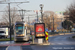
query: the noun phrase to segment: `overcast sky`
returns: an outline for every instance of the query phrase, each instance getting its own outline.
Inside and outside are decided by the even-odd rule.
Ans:
[[[11,7],[17,7],[19,9],[21,8],[21,9],[26,9],[26,10],[40,10],[40,7],[39,7],[40,4],[43,4],[45,6],[43,8],[44,11],[50,10],[49,11],[54,11],[55,13],[56,11],[65,11],[67,6],[69,6],[71,3],[73,3],[74,0],[28,0],[29,1],[29,3],[23,3],[19,5],[19,7],[16,6],[17,4],[11,4]],[[8,4],[0,4],[0,11],[2,11],[6,9],[6,7]],[[15,1],[15,2],[23,2],[27,0],[10,0],[11,2],[14,2]],[[3,14],[0,12],[0,14]],[[20,8],[19,8],[20,7]]]

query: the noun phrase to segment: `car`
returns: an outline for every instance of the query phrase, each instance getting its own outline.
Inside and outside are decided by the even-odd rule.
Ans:
[[[51,32],[56,32],[56,30],[52,30]]]
[[[0,31],[0,38],[5,38],[5,34],[7,34],[3,31]]]
[[[50,32],[51,32],[51,30],[47,31]]]

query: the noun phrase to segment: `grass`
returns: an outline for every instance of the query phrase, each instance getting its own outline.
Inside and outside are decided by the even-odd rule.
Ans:
[[[75,38],[75,36],[72,36],[72,38]]]
[[[0,39],[0,41],[10,41],[10,38],[6,38],[4,39]],[[14,40],[14,38],[11,39]]]

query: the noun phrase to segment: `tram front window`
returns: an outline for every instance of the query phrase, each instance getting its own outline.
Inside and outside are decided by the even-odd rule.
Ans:
[[[23,34],[23,26],[16,26],[16,34]]]

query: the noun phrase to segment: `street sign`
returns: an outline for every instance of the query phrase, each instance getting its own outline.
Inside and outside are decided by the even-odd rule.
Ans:
[[[38,38],[45,38],[45,24],[43,23],[35,23],[34,28],[35,26],[35,37]]]
[[[47,27],[45,30],[46,31],[48,31]]]
[[[30,33],[33,35],[34,35],[34,32]]]

